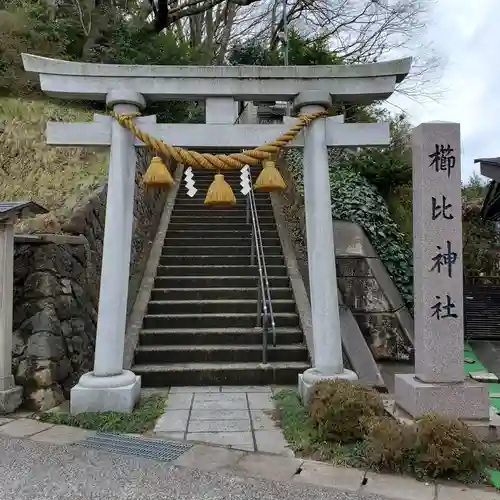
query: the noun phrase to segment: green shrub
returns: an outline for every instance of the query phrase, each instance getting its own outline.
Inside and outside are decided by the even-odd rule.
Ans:
[[[387,418],[373,419],[366,426],[367,433],[364,446],[364,451],[363,455],[367,465],[371,468],[400,473],[413,470],[414,456],[413,448],[416,441],[415,427],[402,424],[396,420],[386,417]]]
[[[363,455],[367,466],[377,469],[411,474],[421,478],[444,479],[453,479],[467,481],[480,480],[486,468],[496,466],[497,458],[491,451],[489,447],[482,443],[469,427],[457,419],[434,415],[427,415],[411,426],[403,424],[391,419],[371,420],[368,426]]]
[[[429,415],[420,419],[416,424],[416,441],[414,447],[415,462],[414,467],[414,472],[417,476],[435,478],[453,478],[463,480],[470,480],[480,477],[491,458],[487,447],[478,438],[468,426],[457,419],[434,415]]]
[[[341,443],[348,443],[362,439],[366,432],[366,427],[372,418],[384,415],[384,408],[383,403],[378,393],[373,390],[365,388],[357,384],[342,380],[323,381],[315,385],[312,392],[310,407],[311,421],[316,428],[321,439],[337,441]]]

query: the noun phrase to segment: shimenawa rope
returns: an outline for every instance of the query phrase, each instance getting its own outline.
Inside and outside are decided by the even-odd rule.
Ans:
[[[294,140],[301,130],[317,118],[328,116],[328,112],[322,111],[314,113],[298,115],[299,122],[293,126],[286,132],[275,140],[251,150],[227,155],[223,154],[214,155],[209,153],[201,153],[170,145],[163,142],[136,127],[133,120],[137,115],[110,113],[123,126],[130,131],[140,140],[157,153],[167,156],[179,163],[196,168],[201,168],[220,171],[225,170],[240,169],[247,165],[258,165],[264,160],[269,160],[280,151],[283,146]]]

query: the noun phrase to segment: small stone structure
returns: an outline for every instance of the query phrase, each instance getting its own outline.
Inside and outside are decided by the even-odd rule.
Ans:
[[[14,411],[22,402],[22,388],[16,385],[12,373],[12,335],[14,260],[14,223],[24,215],[46,213],[46,209],[32,202],[1,202],[0,207],[0,413],[6,413]]]
[[[15,240],[13,339],[13,372],[17,384],[24,386],[24,400],[27,407],[37,410],[44,410],[59,404],[69,396],[69,391],[83,372],[90,370],[93,364],[102,255],[107,188],[105,184],[74,209],[72,215],[62,228],[63,234],[35,235],[18,235]],[[129,296],[129,311],[136,294],[151,241],[155,234],[166,193],[159,191],[147,191],[138,183],[149,162],[149,154],[142,150],[139,154],[136,181],[131,266],[132,279]]]

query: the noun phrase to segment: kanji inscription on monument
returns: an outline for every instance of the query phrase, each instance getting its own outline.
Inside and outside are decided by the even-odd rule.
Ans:
[[[425,382],[459,382],[464,380],[463,359],[463,311],[461,195],[460,132],[458,123],[424,123],[413,131],[413,205],[414,259],[415,327],[415,359],[416,377]]]

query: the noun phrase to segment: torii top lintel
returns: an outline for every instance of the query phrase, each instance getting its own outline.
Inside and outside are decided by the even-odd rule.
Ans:
[[[291,100],[301,92],[309,90],[322,90],[330,93],[334,101],[366,104],[388,98],[394,91],[395,85],[406,77],[411,67],[411,58],[369,64],[349,65],[272,67],[268,66],[159,66],[96,64],[57,60],[29,54],[21,54],[26,72],[39,74],[41,88],[47,95],[70,100],[91,100],[104,101],[111,90],[122,88],[140,93],[149,101],[182,100],[200,100],[212,97],[232,97],[238,101],[266,100],[270,101]]]

